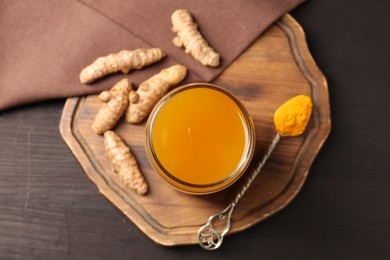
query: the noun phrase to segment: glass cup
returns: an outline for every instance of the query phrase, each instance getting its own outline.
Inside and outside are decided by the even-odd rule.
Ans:
[[[180,191],[191,194],[199,195],[217,192],[226,188],[231,185],[240,178],[250,164],[254,152],[256,140],[255,129],[252,119],[242,103],[231,93],[216,85],[205,83],[192,83],[177,88],[169,92],[159,101],[151,112],[146,125],[146,138],[147,156],[152,166],[164,180]]]

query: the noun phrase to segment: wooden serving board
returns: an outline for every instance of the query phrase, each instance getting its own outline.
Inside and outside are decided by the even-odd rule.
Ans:
[[[209,216],[223,210],[233,199],[268,148],[276,133],[273,123],[273,115],[275,110],[288,99],[299,94],[309,95],[313,99],[314,109],[310,123],[304,135],[297,137],[288,137],[282,138],[266,164],[236,208],[232,217],[232,225],[229,234],[244,230],[274,214],[286,206],[299,192],[308,174],[310,166],[330,132],[330,113],[327,84],[325,79],[312,58],[307,47],[303,30],[291,16],[285,15],[256,40],[243,54],[212,83],[222,86],[237,96],[244,104],[254,120],[257,138],[255,155],[250,167],[239,181],[224,191],[215,194],[198,196],[184,194],[175,190],[160,177],[151,167],[146,156],[145,147],[145,123],[138,125],[131,125],[122,120],[114,129],[132,149],[150,186],[150,192],[145,196],[140,196],[125,187],[112,170],[104,155],[103,138],[92,132],[91,125],[95,115],[101,104],[96,95],[79,98],[70,98],[66,102],[60,124],[60,131],[65,141],[81,164],[87,175],[105,197],[109,200],[155,242],[167,246],[190,244],[197,243],[197,231],[207,220]]]

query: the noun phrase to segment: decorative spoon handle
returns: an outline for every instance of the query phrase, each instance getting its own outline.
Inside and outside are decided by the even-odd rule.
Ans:
[[[229,205],[229,206],[219,213],[213,215],[209,217],[208,222],[199,229],[198,234],[198,240],[201,247],[207,250],[214,250],[220,247],[223,241],[224,236],[226,235],[230,228],[231,216],[234,209],[238,202],[253,182],[256,177],[262,168],[279,141],[281,136],[278,133],[274,138],[266,153],[248,180],[246,184],[242,187],[241,191],[237,194],[235,198]],[[217,230],[215,226],[218,224],[224,228]]]

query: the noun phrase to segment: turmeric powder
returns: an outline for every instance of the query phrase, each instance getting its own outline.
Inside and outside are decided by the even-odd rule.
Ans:
[[[295,136],[299,135],[303,133],[310,119],[313,105],[311,100],[309,96],[303,95],[299,95],[292,98],[286,102],[278,108],[274,115],[274,122],[276,129],[280,136]]]
[[[126,112],[126,120],[131,123],[140,123],[145,118],[146,118],[154,106],[167,92],[169,88],[177,84],[185,78],[187,71],[186,67],[178,64],[165,69],[140,84],[137,91],[131,91],[129,97],[130,103],[128,108]]]
[[[177,10],[172,14],[171,19],[173,26],[172,30],[177,33],[177,37],[173,38],[173,44],[179,47],[185,46],[185,53],[190,54],[198,61],[205,66],[218,67],[220,62],[220,55],[213,49],[209,46],[207,42],[200,33],[197,28],[198,26],[193,20],[190,13],[187,10],[181,9]]]
[[[115,132],[111,131],[106,131],[104,134],[104,141],[106,157],[111,163],[113,169],[118,175],[123,183],[131,189],[136,191],[138,194],[143,195],[148,191],[148,185],[145,179],[140,170],[137,162],[135,158],[132,154],[129,148]]]
[[[106,131],[112,129],[116,124],[124,113],[129,103],[128,96],[132,88],[132,84],[129,80],[125,78],[120,81],[113,86],[111,90],[108,91],[104,91],[99,95],[99,99],[104,102],[99,110],[96,115],[92,127],[93,131],[97,134],[101,135]]]
[[[110,54],[104,57],[100,57],[96,60],[90,65],[83,69],[80,74],[80,79],[81,83],[90,83],[105,76],[116,72],[121,71],[126,74],[131,70],[136,69],[140,69],[144,67],[152,64],[162,59],[166,55],[161,49],[157,48],[151,48],[148,49],[123,50],[119,52],[114,54]]]

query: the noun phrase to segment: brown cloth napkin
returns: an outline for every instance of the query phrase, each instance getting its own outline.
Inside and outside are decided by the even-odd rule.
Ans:
[[[212,1],[200,0],[183,1],[177,0],[152,1],[136,0],[120,0],[116,1],[104,0],[44,0],[40,1],[26,0],[16,0],[12,1],[0,1],[0,110],[23,104],[50,99],[77,96],[96,93],[109,88],[122,77],[127,77],[136,85],[164,68],[177,63],[185,65],[190,72],[185,82],[204,81],[211,81],[249,46],[265,29],[282,15],[295,7],[305,0],[251,0],[232,1],[216,0]],[[100,56],[126,49],[144,48],[158,47],[164,50],[168,55],[165,59],[154,65],[126,75],[119,73],[102,79],[90,85],[84,85],[79,82],[79,74],[82,69]],[[176,36],[171,30],[171,14],[177,9],[187,9],[191,12],[201,31],[211,46],[221,54],[222,62],[219,68],[204,67],[170,42]]]

